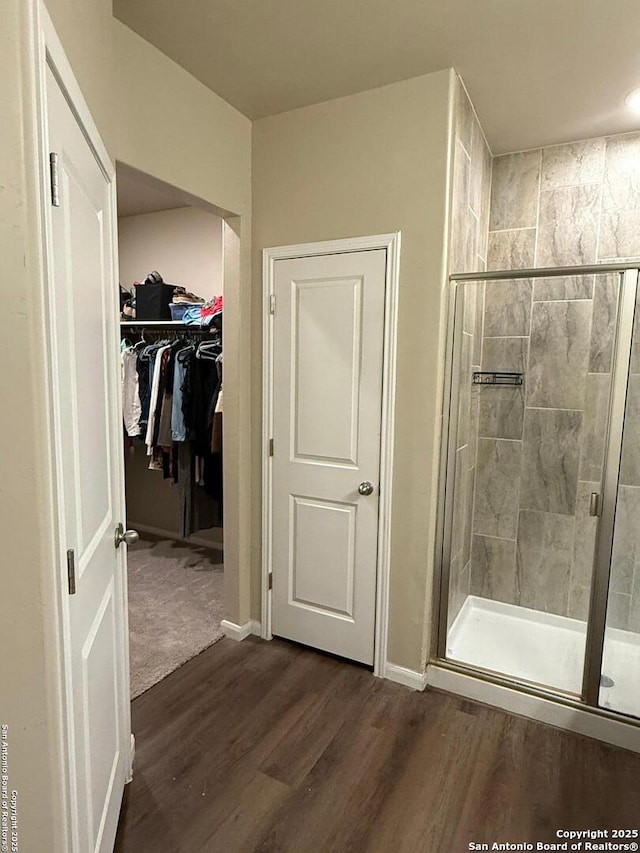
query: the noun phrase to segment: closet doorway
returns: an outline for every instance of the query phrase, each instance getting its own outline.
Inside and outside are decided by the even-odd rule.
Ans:
[[[222,388],[223,348],[223,217],[218,212],[166,184],[121,164],[117,168],[118,227],[124,459],[127,526],[140,537],[128,547],[128,575],[131,694],[133,699],[223,636],[224,602]]]

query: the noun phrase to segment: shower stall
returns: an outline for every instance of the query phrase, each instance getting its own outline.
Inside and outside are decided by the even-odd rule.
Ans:
[[[444,445],[440,519],[441,561],[437,664],[454,672],[622,719],[640,718],[640,323],[638,265],[619,264],[451,275],[448,381],[450,408]]]

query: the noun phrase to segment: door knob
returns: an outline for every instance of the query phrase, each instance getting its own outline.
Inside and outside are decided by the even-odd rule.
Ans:
[[[374,490],[374,487],[372,483],[368,481],[362,481],[358,487],[358,492],[360,495],[367,496],[372,494]]]
[[[125,531],[124,527],[121,522],[115,529],[114,538],[114,543],[116,550],[123,542],[130,546],[139,540],[139,535],[137,531],[133,529],[129,529]]]

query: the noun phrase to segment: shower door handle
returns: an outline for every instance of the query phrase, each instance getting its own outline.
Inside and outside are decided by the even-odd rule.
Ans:
[[[592,492],[590,496],[590,517],[598,517],[600,514],[600,494],[597,492]]]

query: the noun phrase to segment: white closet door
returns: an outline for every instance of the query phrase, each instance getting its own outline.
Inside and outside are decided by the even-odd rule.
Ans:
[[[70,700],[69,746],[72,768],[70,799],[74,822],[74,851],[107,853],[113,849],[123,790],[130,768],[130,740],[124,547],[116,550],[113,531],[124,516],[120,478],[122,430],[118,404],[119,384],[118,369],[115,256],[112,234],[112,184],[101,167],[52,70],[48,66],[46,83],[48,139],[50,150],[58,155],[60,207],[51,206],[49,238],[52,251],[53,389],[56,411],[57,457],[56,473],[63,520],[62,544],[75,568],[75,588],[65,590],[66,635],[64,641],[68,672],[67,692]]]
[[[273,588],[272,633],[367,664],[373,663],[374,649],[386,256],[384,250],[374,250],[275,261],[273,524]]]

